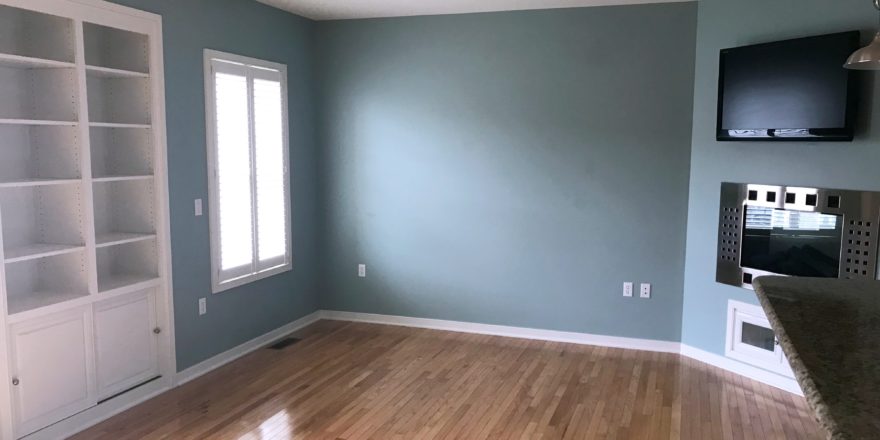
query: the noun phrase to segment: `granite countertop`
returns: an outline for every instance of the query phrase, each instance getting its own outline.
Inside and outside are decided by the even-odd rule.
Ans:
[[[816,414],[817,421],[827,430],[829,440],[880,439],[880,281],[873,281],[780,277],[759,277],[754,284],[755,290],[808,402]]]

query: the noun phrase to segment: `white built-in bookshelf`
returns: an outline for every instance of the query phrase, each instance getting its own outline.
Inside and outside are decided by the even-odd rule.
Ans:
[[[171,341],[159,327],[170,328],[170,286],[168,275],[167,189],[164,174],[164,111],[162,107],[161,54],[152,53],[161,47],[161,29],[158,17],[96,0],[0,0],[0,233],[0,258],[4,312],[0,352],[10,351],[1,368],[9,378],[0,393],[0,436],[19,438],[95,406],[98,402],[169,370]],[[28,362],[59,363],[51,344],[82,344],[83,382],[75,367],[65,402],[58,401],[59,390],[42,397],[38,380],[56,381],[68,373],[29,370]],[[40,342],[31,335],[52,327],[83,330],[80,339]],[[112,352],[140,337],[138,353]],[[131,365],[133,358],[143,358],[144,349],[154,354],[148,365]],[[107,341],[119,335],[135,338],[108,345]],[[74,396],[83,385],[82,401],[70,401],[71,392]]]
[[[85,69],[78,69],[74,52],[75,21],[0,5],[0,22],[12,23],[7,30],[26,36],[19,39],[0,34],[0,137],[6,144],[0,166],[0,209],[3,215],[3,237],[6,274],[8,313],[15,314],[97,293],[109,292],[158,280],[152,149],[149,55],[147,35],[90,23],[82,23]],[[90,292],[88,280],[93,272],[97,277],[97,292]],[[85,72],[86,96],[80,96],[79,78]],[[83,134],[88,133],[90,150],[82,149]],[[94,215],[86,214],[88,198],[93,200]],[[86,101],[87,114],[79,114],[81,99]],[[90,173],[83,172],[86,159]]]

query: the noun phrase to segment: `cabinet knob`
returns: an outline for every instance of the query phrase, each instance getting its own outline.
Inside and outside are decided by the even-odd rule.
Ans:
[[[20,382],[18,378],[14,378],[12,379],[12,383],[14,386],[18,386]]]
[[[153,333],[156,334],[160,334],[161,332],[161,328],[157,327],[153,329]]]

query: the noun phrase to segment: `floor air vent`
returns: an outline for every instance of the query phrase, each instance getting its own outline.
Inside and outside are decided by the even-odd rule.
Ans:
[[[301,339],[291,337],[287,337],[276,342],[267,347],[273,350],[281,350],[287,347],[298,343]]]

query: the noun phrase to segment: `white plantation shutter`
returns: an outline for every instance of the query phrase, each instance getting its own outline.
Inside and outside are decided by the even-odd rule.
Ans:
[[[206,100],[208,113],[209,165],[211,169],[211,218],[213,286],[216,293],[291,268],[291,254],[286,92],[286,70],[284,66],[206,50]]]
[[[287,197],[284,191],[284,182],[286,174],[284,155],[282,93],[282,87],[278,72],[257,72],[268,79],[255,78],[253,87],[254,105],[254,121],[256,177],[256,192],[257,243],[258,265],[261,269],[270,268],[284,263],[286,256],[287,225],[285,220],[286,202]]]
[[[216,152],[217,200],[219,219],[220,272],[221,278],[227,279],[239,277],[253,272],[253,217],[251,213],[251,165],[249,143],[248,85],[246,75],[227,73],[220,69],[215,69]],[[236,65],[220,64],[216,67],[226,67],[228,71]]]

